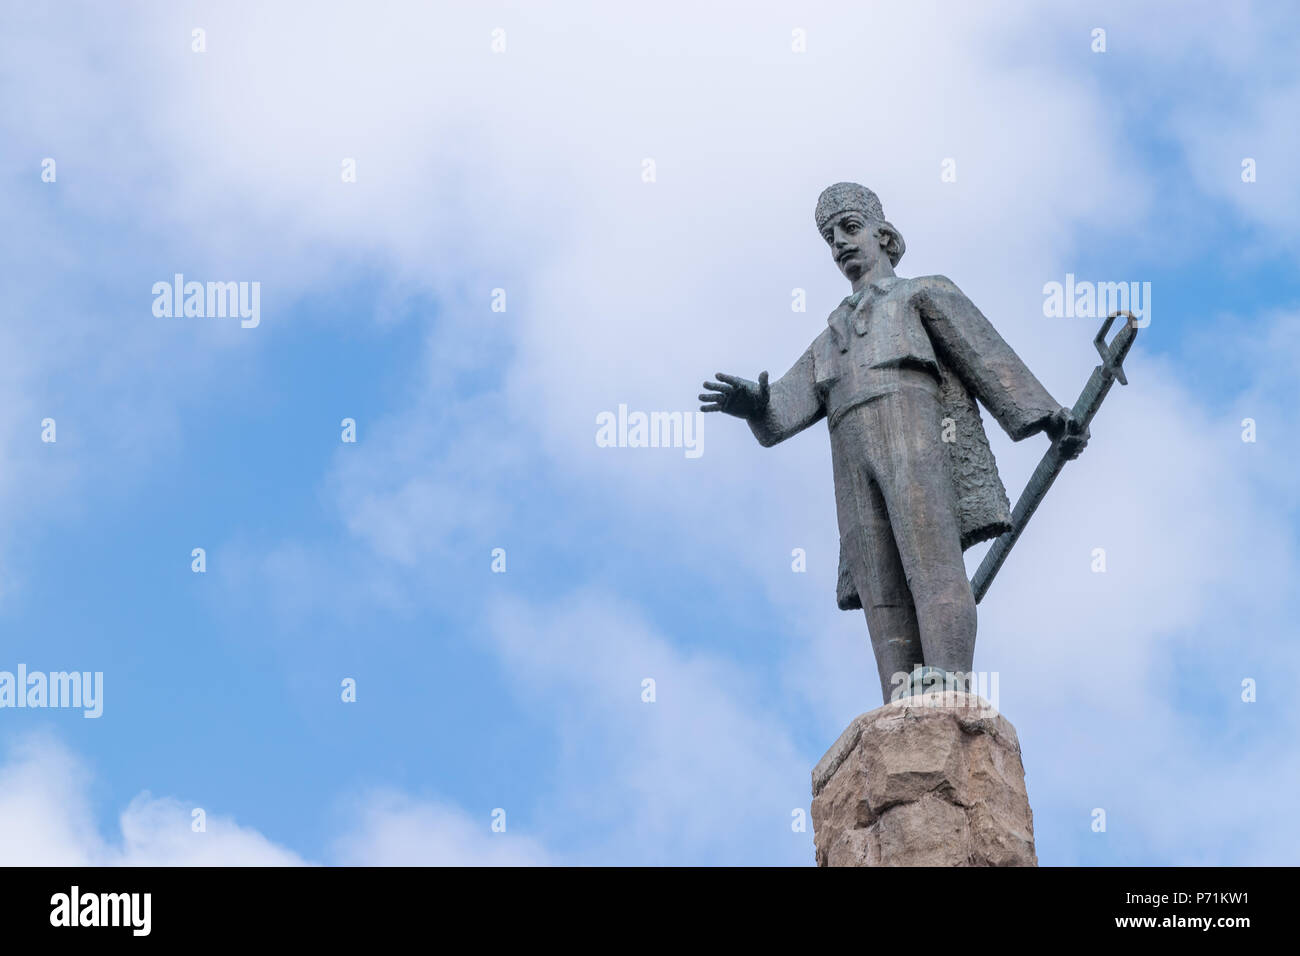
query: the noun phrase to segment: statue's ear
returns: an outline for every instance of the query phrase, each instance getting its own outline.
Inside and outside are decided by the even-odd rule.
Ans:
[[[891,261],[891,265],[896,265],[905,252],[905,244],[902,236],[892,224],[886,221],[881,221],[877,226],[877,234],[882,248],[884,248]]]

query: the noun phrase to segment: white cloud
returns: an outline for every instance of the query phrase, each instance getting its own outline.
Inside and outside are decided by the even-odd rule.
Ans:
[[[353,811],[358,818],[352,831],[335,842],[331,855],[332,861],[346,865],[387,866],[534,866],[551,864],[554,860],[536,839],[520,836],[511,830],[509,812],[505,816],[506,829],[500,832],[492,832],[486,822],[474,820],[458,808],[413,799],[401,793],[386,791],[369,794]]]
[[[81,760],[64,746],[47,737],[27,737],[16,742],[0,768],[0,866],[301,866],[310,862],[254,830],[205,807],[205,830],[192,830],[194,804],[142,792],[120,813],[118,832],[105,835],[97,828],[92,809],[95,781]],[[327,862],[345,865],[383,866],[545,865],[551,858],[535,840],[508,833],[493,833],[486,822],[475,822],[457,808],[434,802],[418,800],[394,791],[379,791],[341,801],[338,819],[343,831],[334,839]]]
[[[119,816],[119,832],[106,837],[99,832],[92,811],[93,779],[81,761],[63,746],[48,738],[34,737],[15,742],[0,769],[0,865],[120,866],[233,865],[302,865],[302,858],[221,814],[207,813],[205,833],[192,831],[192,807],[170,798],[154,798],[146,792],[137,796]]]
[[[664,635],[648,624],[637,607],[606,595],[580,594],[554,603],[502,602],[489,611],[492,644],[522,695],[556,735],[555,790],[543,797],[551,844],[567,846],[581,862],[661,864],[808,863],[811,859],[811,823],[803,834],[792,830],[792,811],[809,806],[810,769],[758,680],[717,655],[691,650],[692,634]],[[653,680],[654,702],[642,699],[646,679]]]

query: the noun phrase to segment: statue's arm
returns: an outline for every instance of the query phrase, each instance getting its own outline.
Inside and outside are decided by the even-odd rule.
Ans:
[[[915,279],[914,300],[930,338],[940,355],[1012,438],[1017,441],[1050,427],[1062,408],[994,328],[992,324],[951,280],[941,275]]]
[[[751,430],[761,445],[769,447],[787,439],[820,420],[826,413],[815,383],[813,352],[811,346],[787,373],[770,386],[770,398],[765,407],[756,415],[748,419]]]

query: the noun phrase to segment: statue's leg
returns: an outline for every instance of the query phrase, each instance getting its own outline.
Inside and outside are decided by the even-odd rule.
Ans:
[[[960,540],[960,516],[942,435],[942,410],[937,387],[928,387],[928,378],[869,404],[875,417],[870,458],[890,516],[893,536],[913,600],[925,664],[953,673],[968,674],[972,671],[976,631],[976,605],[966,574]]]
[[[894,690],[904,686],[907,676],[922,664],[922,648],[913,601],[890,527],[884,496],[870,474],[862,452],[865,436],[861,427],[861,412],[854,410],[837,428],[835,458],[838,513],[846,560],[864,610],[881,683],[883,701],[888,702]]]

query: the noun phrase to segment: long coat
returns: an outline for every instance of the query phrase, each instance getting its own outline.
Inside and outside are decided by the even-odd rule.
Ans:
[[[875,284],[876,298],[856,294],[845,299],[828,320],[828,327],[787,374],[773,384],[765,417],[749,423],[761,444],[773,445],[829,414],[833,421],[836,409],[827,407],[829,393],[821,383],[839,378],[844,335],[864,335],[886,315],[889,323],[873,332],[883,340],[881,365],[922,364],[938,372],[947,433],[951,479],[959,512],[962,550],[1011,530],[1010,504],[996,467],[976,399],[986,408],[1015,441],[1041,430],[1060,406],[968,298],[945,276],[889,279]],[[861,607],[841,541],[837,594],[837,606],[847,610]]]

